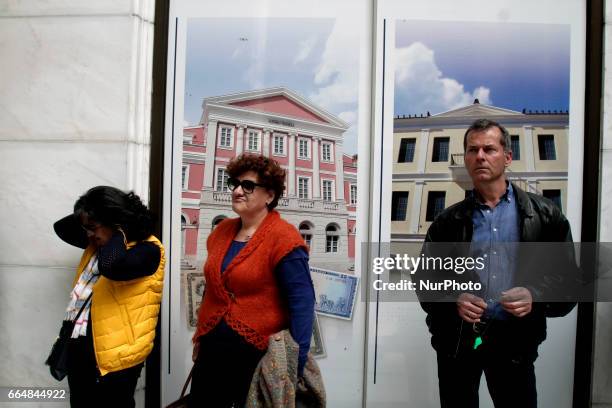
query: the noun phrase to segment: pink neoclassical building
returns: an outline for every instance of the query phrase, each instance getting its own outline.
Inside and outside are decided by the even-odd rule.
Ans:
[[[310,247],[311,265],[343,271],[349,270],[354,265],[357,188],[357,158],[343,154],[343,136],[349,125],[337,117],[322,109],[298,94],[284,87],[279,87],[208,98],[204,99],[202,116],[199,125],[186,127],[183,132],[182,209],[184,267],[194,266],[200,267],[206,256],[205,242],[212,229],[223,218],[236,216],[231,209],[231,196],[227,187],[227,174],[225,169],[230,159],[244,152],[258,153],[274,158],[287,170],[286,191],[277,208],[286,219],[297,227]]]

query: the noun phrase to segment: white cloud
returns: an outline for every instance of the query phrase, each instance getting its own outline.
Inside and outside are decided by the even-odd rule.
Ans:
[[[315,103],[330,111],[335,112],[346,109],[349,104],[351,109],[356,106],[358,98],[359,44],[358,30],[353,27],[354,21],[347,18],[337,18],[331,33],[327,39],[321,62],[315,70],[314,82],[317,89],[309,96]]]
[[[346,111],[338,114],[338,117],[350,125],[351,125],[355,124],[357,119],[357,115],[356,111]]]
[[[294,59],[293,64],[297,64],[305,60],[309,57],[313,50],[316,43],[316,37],[310,37],[300,42],[298,52]]]
[[[395,78],[395,99],[396,105],[395,112],[399,114],[420,114],[428,111],[432,114],[443,112],[471,104],[475,98],[479,98],[480,103],[491,104],[490,89],[483,86],[478,87],[472,92],[466,91],[463,84],[452,78],[444,77],[435,60],[435,52],[420,42],[415,42],[409,46],[396,49],[395,60],[396,67]]]

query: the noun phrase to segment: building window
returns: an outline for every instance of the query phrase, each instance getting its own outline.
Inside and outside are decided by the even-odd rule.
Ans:
[[[274,135],[273,140],[273,153],[276,155],[285,155],[285,140],[283,135]]]
[[[187,165],[183,165],[182,168],[182,189],[186,190],[187,188],[188,190],[188,167]]]
[[[539,151],[540,160],[556,160],[556,154],[554,140],[554,135],[538,135],[538,139]]]
[[[326,227],[326,248],[325,253],[338,253],[338,248],[339,234],[338,227],[332,224],[331,224]]]
[[[260,132],[253,130],[249,130],[248,132],[247,145],[247,150],[252,151],[258,151],[260,150],[259,145],[260,147]]]
[[[432,160],[434,162],[447,162],[449,155],[449,143],[450,137],[438,137],[434,139],[433,151]]]
[[[303,199],[307,199],[310,197],[309,190],[309,178],[303,177],[298,177],[298,198]]]
[[[392,202],[391,221],[405,221],[407,213],[408,201],[409,192],[405,191],[393,191],[392,194]]]
[[[217,168],[216,190],[217,191],[225,192],[229,192],[228,184],[227,182],[228,178],[228,174],[224,168],[219,168],[218,170]]]
[[[332,162],[332,144],[327,142],[323,142],[321,145],[322,151],[322,161],[327,162]]]
[[[352,205],[356,205],[357,203],[357,185],[355,184],[350,184],[350,204]]]
[[[333,182],[330,180],[322,180],[322,199],[325,201],[333,201],[333,194],[332,196],[333,188]]]
[[[401,140],[398,161],[400,163],[409,162],[413,162],[414,158],[416,139],[414,138],[403,138]]]
[[[233,128],[229,127],[222,126],[221,128],[220,126],[220,133],[218,145],[220,147],[226,148],[230,148],[232,147],[233,137]]]
[[[511,141],[512,159],[517,161],[520,160],[520,143],[519,136],[517,135],[511,135]]]
[[[216,216],[212,221],[212,229],[213,229],[222,221],[227,218],[227,217],[223,215],[218,215],[220,216]]]
[[[446,191],[430,191],[428,194],[427,210],[426,215],[426,221],[433,221],[437,217],[439,213],[443,211],[445,207],[445,199]]]
[[[299,231],[307,246],[310,248],[312,244],[312,240],[313,230],[312,226],[307,222],[302,222],[299,226]]]
[[[562,211],[561,191],[562,190],[556,189],[548,189],[542,191],[543,196],[549,199]]]
[[[298,139],[298,158],[303,159],[309,159],[310,157],[309,141],[306,139],[300,138],[302,139]]]

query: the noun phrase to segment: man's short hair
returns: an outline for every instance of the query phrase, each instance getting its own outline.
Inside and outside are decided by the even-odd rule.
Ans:
[[[512,151],[510,135],[506,128],[497,122],[492,120],[484,119],[478,119],[472,123],[465,133],[463,142],[464,152],[466,151],[467,147],[467,138],[470,132],[477,131],[475,132],[484,131],[492,127],[496,127],[500,130],[501,134],[500,143],[503,147],[505,152],[510,152]]]

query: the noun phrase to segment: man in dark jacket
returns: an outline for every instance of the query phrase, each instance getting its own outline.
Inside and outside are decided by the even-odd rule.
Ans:
[[[537,195],[525,192],[506,180],[505,170],[512,162],[510,137],[506,129],[496,122],[482,119],[474,122],[464,135],[465,165],[475,189],[466,199],[448,208],[437,217],[428,230],[423,250],[424,255],[430,257],[449,256],[457,258],[461,256],[479,257],[483,268],[461,273],[446,270],[422,271],[414,280],[449,280],[478,283],[482,289],[469,291],[453,290],[434,296],[422,290],[418,293],[422,307],[427,313],[427,323],[432,335],[432,344],[437,353],[440,398],[442,407],[478,407],[478,392],[481,376],[484,370],[489,391],[496,407],[537,407],[534,367],[538,346],[546,338],[546,318],[566,315],[575,304],[561,301],[562,285],[567,282],[565,270],[575,271],[575,262],[571,245],[572,239],[569,223],[553,202]],[[537,244],[556,242],[551,257],[550,244],[541,251]]]

